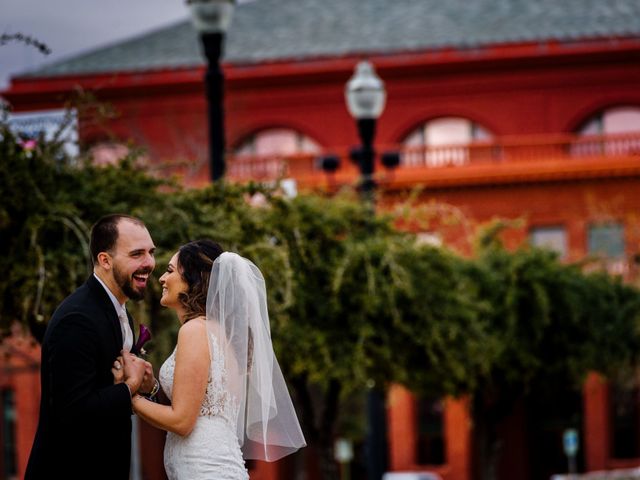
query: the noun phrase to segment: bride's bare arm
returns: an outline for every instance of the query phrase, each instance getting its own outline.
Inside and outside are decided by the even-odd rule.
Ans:
[[[197,419],[206,390],[209,374],[210,359],[206,328],[203,319],[194,319],[185,323],[180,329],[178,336],[171,405],[161,405],[147,400],[143,397],[135,396],[132,403],[133,409],[135,413],[149,423],[159,428],[184,436],[189,434],[193,428]]]

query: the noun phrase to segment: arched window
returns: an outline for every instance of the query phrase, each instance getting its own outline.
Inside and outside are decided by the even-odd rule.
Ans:
[[[311,156],[320,152],[320,146],[316,141],[296,130],[284,128],[272,128],[259,131],[244,139],[234,150],[234,160],[229,165],[229,174],[239,179],[252,179],[256,180],[273,179],[291,175],[291,170],[296,167],[287,163],[284,157],[300,154],[309,154],[309,165],[298,165],[296,166],[309,171],[315,167]]]
[[[402,161],[406,165],[423,165],[432,166],[461,165],[469,162],[469,149],[465,147],[473,142],[486,141],[492,139],[492,134],[485,128],[479,124],[468,119],[459,117],[441,117],[424,123],[408,135],[403,142],[405,149]]]
[[[239,144],[234,150],[235,156],[256,156],[279,155],[292,155],[302,153],[316,154],[320,151],[319,144],[309,137],[295,130],[283,128],[272,128],[260,131],[251,135]]]
[[[640,154],[640,108],[631,106],[620,106],[601,111],[591,117],[578,128],[577,133],[583,137],[572,149],[572,153],[579,156],[600,155],[605,155],[609,156],[618,155]]]
[[[115,142],[101,142],[92,146],[89,151],[89,154],[92,160],[93,164],[100,166],[115,165],[130,154],[130,149],[126,145]]]
[[[618,134],[640,132],[640,107],[623,106],[607,109],[600,112],[590,118],[578,129],[578,133],[582,135]]]

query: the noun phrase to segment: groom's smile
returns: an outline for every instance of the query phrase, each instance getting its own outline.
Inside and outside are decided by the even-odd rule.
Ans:
[[[151,270],[147,269],[144,271],[140,271],[136,272],[132,275],[132,279],[133,279],[135,284],[138,289],[142,289],[146,288],[149,276],[151,272]]]

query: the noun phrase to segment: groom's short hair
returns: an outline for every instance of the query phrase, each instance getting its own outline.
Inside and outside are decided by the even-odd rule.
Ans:
[[[135,217],[125,214],[109,214],[100,218],[92,227],[90,237],[90,250],[93,264],[97,264],[97,257],[100,252],[110,252],[115,246],[117,242],[119,234],[118,227],[119,222],[123,220],[127,220],[142,227],[147,228],[143,221]]]

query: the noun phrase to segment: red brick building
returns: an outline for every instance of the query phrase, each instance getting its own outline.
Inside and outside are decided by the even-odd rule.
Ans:
[[[357,171],[348,158],[348,147],[358,143],[355,126],[345,107],[344,88],[358,60],[368,58],[386,84],[387,106],[377,125],[376,149],[401,151],[401,166],[389,172],[377,164],[378,182],[392,197],[420,184],[424,187],[419,201],[446,203],[471,225],[497,217],[524,220],[527,228],[511,231],[508,241],[549,245],[569,261],[600,253],[607,268],[637,282],[637,259],[640,252],[640,88],[640,4],[634,0],[612,2],[533,0],[448,0],[365,0],[259,0],[237,6],[227,40],[225,61],[228,176],[233,180],[294,178],[298,189],[331,189],[357,180]],[[28,75],[13,78],[9,89],[2,94],[18,112],[59,108],[63,99],[79,85],[114,106],[119,115],[98,126],[79,119],[79,135],[101,162],[125,152],[129,139],[148,148],[147,164],[159,174],[179,171],[186,184],[197,186],[208,181],[203,63],[194,31],[187,21],[52,65]],[[389,470],[397,471],[437,470],[445,480],[473,479],[473,429],[467,400],[418,399],[398,386],[388,394]],[[567,394],[567,409],[582,418],[580,467],[588,471],[640,465],[640,414],[635,396],[593,375],[585,384],[582,399]],[[506,448],[499,478],[539,479],[565,469],[559,430],[551,413],[535,433],[524,428],[524,413],[515,412],[503,426]],[[465,252],[469,238],[457,231],[420,231],[427,240],[447,242]],[[341,168],[331,177],[322,171],[316,158],[328,152],[342,156]],[[278,465],[258,468],[252,478],[278,478]],[[19,466],[28,453],[18,447]],[[16,393],[16,406],[24,400]]]

